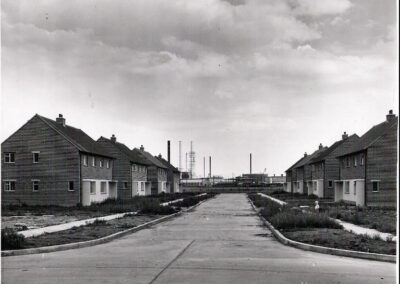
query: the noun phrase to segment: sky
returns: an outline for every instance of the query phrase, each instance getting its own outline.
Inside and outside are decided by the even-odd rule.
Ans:
[[[361,135],[374,125],[384,121],[389,108],[398,113],[398,26],[396,0],[204,0],[200,1],[184,0],[94,0],[56,1],[1,0],[1,137],[3,141],[37,113],[53,119],[62,112],[68,125],[80,128],[94,139],[115,134],[118,140],[131,148],[143,146],[154,155],[167,155],[167,140],[171,140],[171,155],[173,164],[179,166],[178,141],[182,141],[182,165],[185,169],[185,155],[192,140],[196,154],[196,174],[203,177],[203,157],[212,156],[212,173],[229,177],[249,172],[249,153],[253,154],[253,172],[280,175],[304,154],[314,152],[320,143],[328,146],[340,139],[343,132]]]

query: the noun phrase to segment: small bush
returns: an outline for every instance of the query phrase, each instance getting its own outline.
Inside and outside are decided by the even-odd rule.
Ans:
[[[169,206],[160,206],[158,203],[157,205],[151,206],[147,206],[141,209],[140,212],[142,214],[161,215],[169,215],[177,212],[173,207]]]
[[[313,194],[312,194],[308,196],[308,199],[313,199],[311,200],[319,199],[319,197],[317,195]]]
[[[93,223],[90,224],[93,225],[105,225],[107,222],[104,220],[100,219],[96,219]]]
[[[311,214],[295,213],[288,211],[283,211],[285,212],[278,213],[270,218],[270,220],[274,227],[278,229],[282,229],[305,228],[329,228],[340,229],[343,227],[331,219],[327,215],[323,214]]]
[[[20,249],[24,248],[25,244],[25,237],[22,235],[17,234],[13,229],[9,228],[5,228],[1,230],[1,241],[2,249],[5,250],[16,249]]]

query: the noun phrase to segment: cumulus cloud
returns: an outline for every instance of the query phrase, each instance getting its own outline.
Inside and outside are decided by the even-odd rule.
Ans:
[[[245,171],[240,154],[227,161],[229,153],[242,153],[245,160],[249,150],[255,154],[255,168],[270,169],[278,174],[305,151],[309,152],[321,142],[333,142],[343,130],[359,133],[381,119],[388,108],[392,105],[395,91],[395,51],[394,18],[381,16],[385,10],[378,10],[373,1],[338,0],[334,1],[282,0],[263,1],[259,0],[151,1],[103,1],[2,1],[2,134],[3,140],[36,112],[51,117],[63,112],[70,123],[85,130],[94,137],[115,133],[120,140],[132,146],[143,144],[155,154],[163,152],[165,140],[195,140],[199,155],[214,155],[216,172],[228,175]],[[348,126],[348,118],[358,120],[359,126]],[[366,32],[368,22],[377,23]],[[371,106],[378,111],[371,115]]]

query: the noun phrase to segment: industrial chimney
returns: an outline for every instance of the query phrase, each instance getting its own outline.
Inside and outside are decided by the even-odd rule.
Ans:
[[[252,153],[250,153],[250,174],[252,174]]]
[[[209,176],[211,179],[212,175],[212,160],[210,155],[209,157]]]
[[[168,163],[172,162],[170,160],[170,140],[168,140],[167,143],[167,150],[168,156],[167,154],[168,159]]]

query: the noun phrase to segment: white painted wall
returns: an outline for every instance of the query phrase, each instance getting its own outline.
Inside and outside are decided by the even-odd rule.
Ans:
[[[93,203],[96,202],[101,202],[105,200],[110,197],[110,184],[111,180],[102,180],[86,179],[82,181],[82,205],[84,206],[88,206]],[[90,182],[94,182],[95,184],[95,193],[93,194],[90,193]],[[106,188],[105,193],[101,193],[101,182],[105,182],[106,186]]]
[[[291,190],[291,182],[288,182],[284,183],[284,190],[285,192],[289,192],[290,194]]]
[[[136,181],[132,183],[132,197],[137,196],[145,196],[146,194],[146,181]]]
[[[351,180],[342,180],[343,183],[335,183],[335,202],[342,200],[346,201],[353,202],[358,206],[364,206],[365,204],[365,183],[363,179],[353,179]],[[349,191],[350,192],[346,193],[346,183],[350,184],[349,185]]]
[[[316,180],[312,180],[311,187],[311,194],[317,195],[319,198],[323,198],[324,192],[324,180],[322,179],[314,179]],[[310,196],[310,191],[309,194]]]

